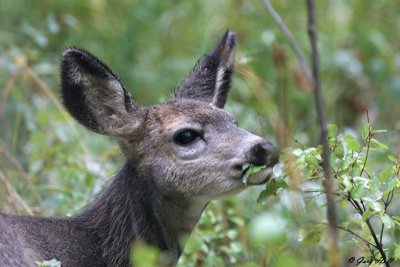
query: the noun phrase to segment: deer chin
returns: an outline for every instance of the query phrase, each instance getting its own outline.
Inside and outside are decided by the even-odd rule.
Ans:
[[[234,175],[229,178],[223,183],[221,181],[220,185],[225,184],[225,187],[221,187],[213,193],[206,196],[209,200],[213,200],[226,198],[234,196],[246,189],[247,186],[253,186],[260,185],[264,184],[268,182],[272,176],[273,172],[273,167],[267,167],[261,171],[252,175],[248,177],[246,181],[244,181],[243,171],[239,174]],[[209,188],[207,191],[212,192],[213,190]],[[215,186],[213,189],[216,190]]]
[[[198,197],[206,199],[209,201],[225,198],[231,197],[236,195],[245,189],[247,187],[243,184],[238,176],[224,176],[217,178],[213,179],[218,181],[218,183],[210,182],[207,186],[203,187],[200,191],[194,192],[188,197]]]
[[[230,190],[228,190],[222,193],[217,194],[213,196],[210,196],[210,199],[215,200],[227,198],[232,197],[243,191],[245,188],[244,186],[240,186],[238,187],[233,188]]]

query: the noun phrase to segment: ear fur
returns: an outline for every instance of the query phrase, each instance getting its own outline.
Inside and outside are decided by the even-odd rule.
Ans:
[[[138,120],[132,119],[132,115],[137,115],[140,108],[134,101],[129,93],[124,87],[117,76],[103,63],[98,59],[89,53],[83,50],[75,48],[67,48],[63,54],[61,62],[61,89],[63,101],[66,108],[75,119],[88,128],[96,132],[109,135],[120,135],[129,134],[137,124]]]
[[[226,102],[229,90],[230,90],[231,77],[233,70],[233,64],[234,50],[236,46],[236,34],[227,30],[222,38],[215,48],[201,58],[199,60],[188,77],[180,84],[179,88],[175,94],[175,98],[180,98],[195,99],[211,103],[218,107],[223,108]]]

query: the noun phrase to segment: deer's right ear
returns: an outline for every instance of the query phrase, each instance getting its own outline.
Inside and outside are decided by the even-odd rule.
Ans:
[[[124,87],[116,75],[102,62],[87,52],[74,48],[68,48],[63,54],[61,64],[61,88],[63,101],[66,108],[75,119],[88,128],[98,133],[115,136],[122,136],[131,134],[140,124],[143,117],[144,109],[137,104],[132,98],[130,94]]]

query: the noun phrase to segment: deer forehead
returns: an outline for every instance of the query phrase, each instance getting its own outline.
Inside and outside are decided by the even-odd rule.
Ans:
[[[220,126],[228,124],[238,125],[237,124],[235,117],[231,114],[222,109],[210,104],[199,101],[182,99],[182,100],[171,101],[160,105],[155,109],[153,111],[152,117],[160,123],[165,131],[169,131],[181,126],[187,125],[189,127],[193,125],[203,128],[209,125]]]

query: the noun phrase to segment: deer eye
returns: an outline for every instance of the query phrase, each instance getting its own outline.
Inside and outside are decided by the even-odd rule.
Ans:
[[[178,144],[179,145],[188,145],[199,137],[200,137],[200,133],[190,129],[186,129],[177,133],[174,137],[174,142]]]

